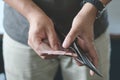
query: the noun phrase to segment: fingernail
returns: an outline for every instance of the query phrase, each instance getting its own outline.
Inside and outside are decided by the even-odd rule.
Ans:
[[[90,75],[93,76],[94,74],[94,73],[91,69],[90,71]]]
[[[66,40],[65,40],[62,45],[63,48],[67,48],[68,46],[68,44]]]

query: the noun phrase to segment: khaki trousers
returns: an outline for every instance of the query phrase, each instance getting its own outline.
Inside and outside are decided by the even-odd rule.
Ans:
[[[95,40],[95,45],[98,53],[99,59],[99,69],[102,74],[103,74],[104,78],[98,77],[100,76],[94,75],[93,77],[89,76],[89,72],[87,68],[84,66],[78,66],[74,60],[75,59],[73,59],[69,57],[63,56],[56,59],[48,60],[44,60],[39,57],[31,48],[12,39],[6,34],[4,34],[3,45],[3,50],[5,66],[5,69],[7,80],[53,80],[54,77],[56,73],[59,64],[61,66],[62,74],[64,80],[109,80],[109,71],[110,53],[110,43],[109,36],[107,32],[106,32],[100,36],[100,37]]]

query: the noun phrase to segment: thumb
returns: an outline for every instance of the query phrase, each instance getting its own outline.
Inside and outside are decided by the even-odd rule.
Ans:
[[[63,42],[62,47],[64,48],[68,48],[75,39],[77,35],[77,31],[75,29],[73,30],[72,28],[65,38],[65,40]]]

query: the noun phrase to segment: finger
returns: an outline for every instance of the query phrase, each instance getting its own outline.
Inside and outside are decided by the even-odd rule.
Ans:
[[[89,53],[90,53],[90,57],[92,61],[92,62],[97,68],[98,64],[98,58],[96,49],[93,43],[91,43],[91,47],[88,47]]]
[[[64,55],[69,56],[75,58],[77,58],[77,54],[75,53],[67,53]]]
[[[45,50],[47,51],[39,51],[41,52],[41,56],[52,55],[60,56],[64,56],[77,57],[77,54],[71,53],[72,52],[59,51],[51,51]]]
[[[39,52],[38,52],[40,57],[43,59],[51,59],[57,57],[59,55],[54,55],[50,53],[53,52],[49,50],[47,51],[48,50],[42,51],[44,50],[39,50]]]
[[[46,52],[42,52],[44,51],[48,50],[46,51],[52,51],[54,49],[51,49],[47,43],[41,42],[41,45],[40,43],[37,49],[35,49],[35,51],[39,56],[43,56],[41,55],[46,56],[49,54]]]
[[[47,50],[43,50],[45,51],[40,51],[42,56],[49,55],[65,55],[65,52],[63,51],[57,51]]]
[[[55,50],[58,50],[60,46],[60,44],[58,38],[54,29],[50,31],[50,29],[47,34],[49,43],[51,48]]]
[[[74,54],[69,52],[61,51],[56,51],[50,48],[46,43],[42,42],[39,46],[39,48],[35,51],[37,52],[39,56],[43,56],[43,59],[47,57],[45,56],[49,57],[47,56],[63,56],[61,55],[74,57],[78,56]]]
[[[94,45],[92,41],[88,46],[88,51],[90,58],[91,61],[92,59],[92,62],[97,69],[98,63],[98,58],[96,50]],[[90,75],[93,76],[94,74],[94,73],[91,69],[90,71]]]
[[[43,51],[47,51],[45,50],[49,51],[53,51],[52,47],[51,49],[50,46],[46,43],[43,42],[39,45],[38,50],[41,54],[42,52]]]
[[[70,45],[75,39],[77,35],[77,31],[75,29],[71,29],[69,33],[67,35],[64,41],[63,42],[62,46],[64,47],[62,48],[68,48]]]
[[[77,37],[78,40],[77,40],[80,47],[85,51],[86,51],[85,44],[84,40],[80,37]]]
[[[37,51],[38,50],[40,45],[41,45],[42,41],[42,38],[38,37],[40,38],[36,37],[30,37],[32,38],[28,38],[28,44],[33,50]]]
[[[78,39],[78,43],[83,50],[87,51],[85,47],[85,43],[84,40],[82,40],[79,36]],[[92,55],[91,57],[92,54],[91,53],[97,53],[95,52],[90,49],[91,47],[88,49],[92,51],[90,51],[90,56],[88,55],[87,55],[89,58],[91,62],[92,60],[93,65],[94,63],[96,67],[97,63],[98,62],[93,62],[97,60],[93,60],[91,59]],[[95,74],[94,71],[90,70],[90,75],[93,76]],[[81,66],[84,64],[80,63],[80,61],[79,60],[77,63],[77,64]]]

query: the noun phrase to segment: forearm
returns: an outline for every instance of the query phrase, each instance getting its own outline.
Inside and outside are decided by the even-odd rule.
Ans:
[[[12,7],[19,12],[29,20],[30,20],[34,17],[32,16],[37,16],[35,17],[45,15],[45,13],[31,0],[3,0]]]

